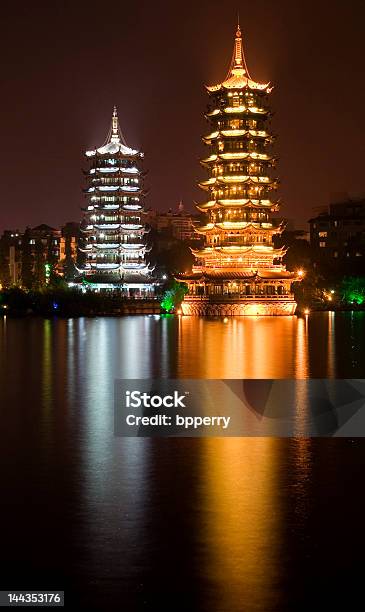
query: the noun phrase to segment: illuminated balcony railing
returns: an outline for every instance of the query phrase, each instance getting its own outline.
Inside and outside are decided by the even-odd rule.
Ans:
[[[143,228],[142,224],[134,224],[122,223],[121,226],[122,229],[127,230],[138,230]]]
[[[119,223],[111,222],[109,223],[95,224],[95,228],[97,229],[104,230],[114,230],[119,228]]]
[[[124,267],[125,266],[132,265],[141,264],[145,265],[141,258],[137,257],[139,258],[128,258],[127,260],[123,260],[122,262]]]
[[[104,249],[115,249],[119,248],[119,243],[105,242],[101,243],[99,243],[95,244],[95,248],[103,250]]]
[[[184,297],[184,301],[198,302],[201,301],[218,302],[245,301],[247,300],[252,301],[260,301],[283,300],[292,301],[294,298],[293,294],[288,293],[282,294],[250,294],[234,293],[228,294],[216,294],[194,295],[188,294]]]
[[[106,269],[104,270],[111,269],[109,270],[115,269],[113,270],[119,269],[120,265],[120,264],[116,262],[114,263],[101,263],[97,262],[91,264],[92,267],[98,269]]]
[[[282,270],[284,267],[280,264],[272,264],[272,257],[267,260],[268,261],[253,259],[242,259],[242,261],[234,260],[229,261],[216,259],[211,258],[206,260],[205,265],[207,269],[223,269],[223,270],[232,268],[253,270],[262,269]]]
[[[145,246],[141,240],[136,240],[132,239],[127,243],[128,242],[124,242],[120,244],[121,248],[128,250],[129,249],[131,250],[141,248]]]

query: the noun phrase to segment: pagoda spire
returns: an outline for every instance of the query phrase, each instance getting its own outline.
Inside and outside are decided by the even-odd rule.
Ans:
[[[239,21],[239,14],[238,19],[237,27],[236,31],[232,58],[229,70],[226,79],[227,79],[233,76],[242,76],[247,75],[247,77],[251,79],[247,66],[243,49],[242,34]]]
[[[119,131],[120,133],[119,123],[116,104],[115,106],[114,104],[112,119],[111,134],[111,139],[110,137],[111,142],[115,142],[119,143],[120,142],[120,138]]]
[[[105,144],[112,143],[118,144],[122,143],[125,147],[127,144],[124,137],[120,127],[117,109],[117,107],[115,104],[113,108],[112,120]]]
[[[229,89],[234,89],[247,87],[252,90],[256,89],[269,92],[269,87],[270,83],[259,83],[254,81],[251,76],[248,69],[243,48],[242,35],[238,16],[238,21],[236,29],[232,58],[230,64],[228,72],[223,82],[219,83],[216,85],[206,86],[208,91],[212,93],[221,90],[222,88]]]
[[[234,69],[239,69],[243,68],[243,63],[242,42],[242,36],[240,26],[238,22],[236,33],[234,49]]]

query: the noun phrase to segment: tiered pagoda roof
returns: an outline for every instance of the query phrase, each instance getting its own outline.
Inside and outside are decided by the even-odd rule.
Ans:
[[[230,68],[224,81],[216,85],[206,87],[209,92],[216,92],[222,90],[230,90],[247,88],[251,90],[270,91],[270,83],[262,84],[253,80],[249,74],[243,50],[241,29],[238,23],[236,34],[234,48]]]
[[[124,157],[143,157],[143,153],[129,147],[126,142],[120,127],[116,107],[114,107],[112,121],[112,123],[105,142],[102,147],[92,150],[86,151],[85,155],[88,157],[92,157],[96,155],[114,155],[119,153]]]

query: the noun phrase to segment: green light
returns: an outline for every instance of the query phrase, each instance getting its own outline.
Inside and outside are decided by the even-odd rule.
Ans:
[[[346,277],[342,283],[342,297],[344,301],[351,304],[355,304],[360,306],[365,303],[365,277]]]
[[[174,303],[172,297],[168,296],[166,296],[162,301],[160,305],[161,305],[162,309],[168,312],[174,308]]]
[[[354,292],[352,293],[350,293],[348,297],[349,301],[355,303],[359,305],[363,304],[365,300],[364,296],[358,293]]]
[[[166,291],[160,304],[162,309],[167,312],[172,311],[175,307],[181,303],[188,288],[182,284],[179,284],[175,282],[172,287]]]

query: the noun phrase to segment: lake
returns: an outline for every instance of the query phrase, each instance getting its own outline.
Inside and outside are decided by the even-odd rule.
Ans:
[[[276,438],[124,439],[113,436],[113,390],[114,378],[365,378],[365,313],[325,313],[299,317],[245,317],[225,320],[167,316],[108,317],[71,319],[0,319],[1,449],[0,453],[2,589],[65,590],[66,609],[73,603],[78,610],[124,610],[131,612],[163,608],[219,612],[279,612],[331,606],[341,603],[350,609],[362,586],[365,502],[362,492],[365,461],[365,444],[362,439],[280,439]]]

